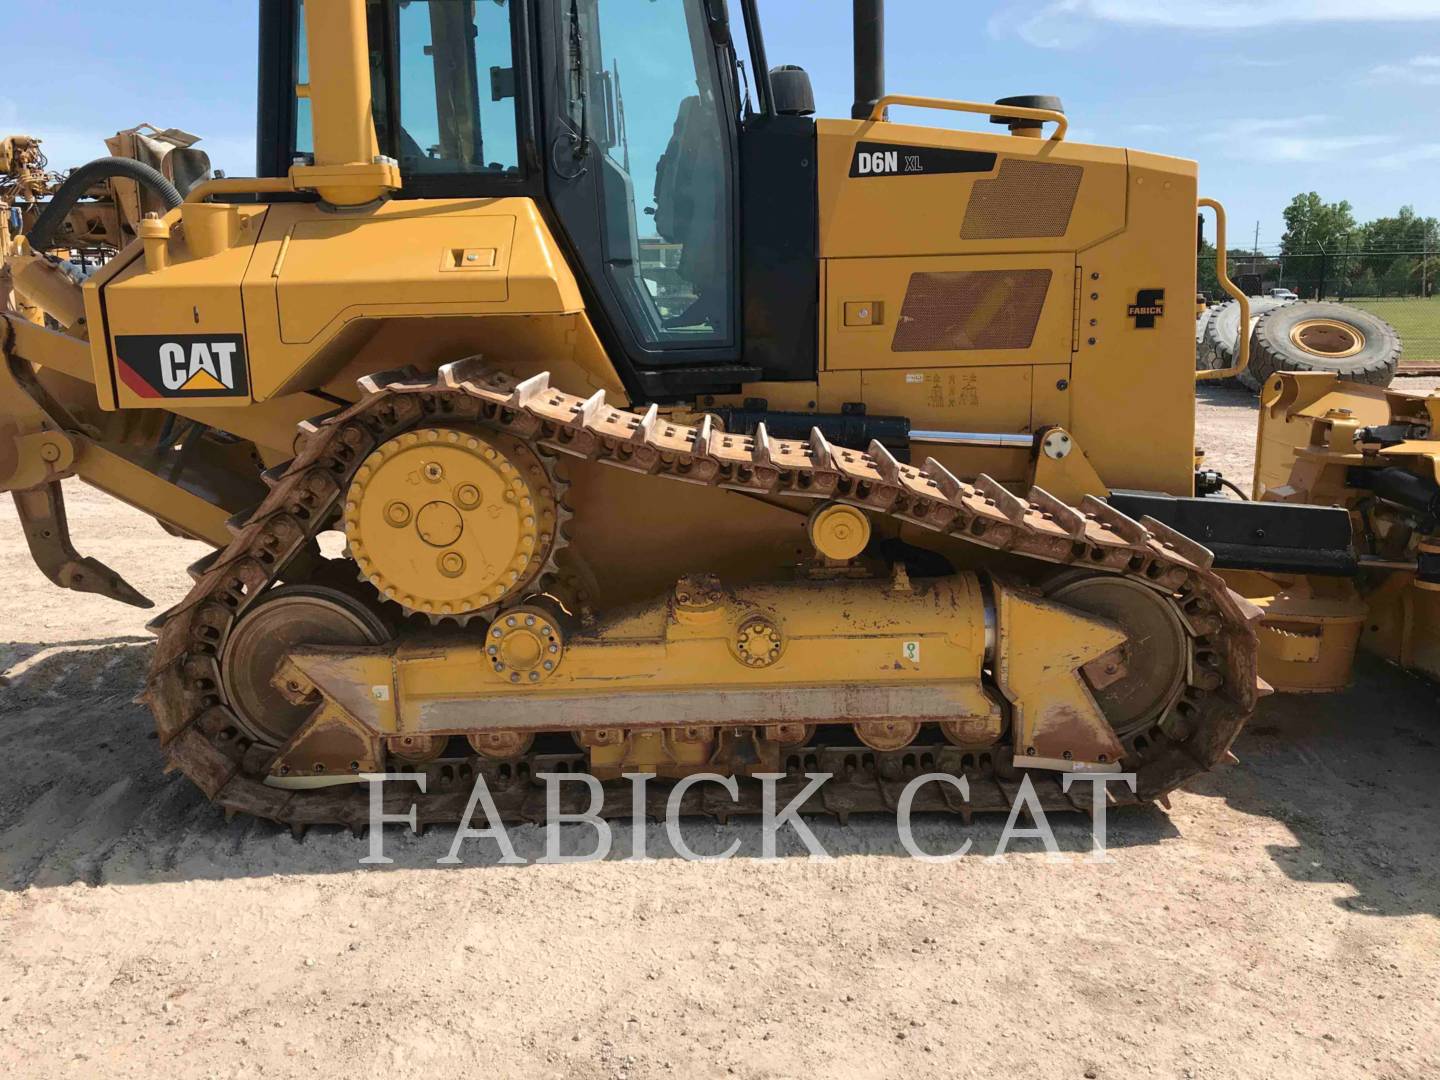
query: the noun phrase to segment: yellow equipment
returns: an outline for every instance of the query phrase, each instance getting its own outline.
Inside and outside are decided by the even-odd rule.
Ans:
[[[116,574],[70,547],[59,481],[77,475],[216,549],[192,569],[193,592],[153,624],[159,638],[147,689],[166,756],[223,807],[297,825],[365,820],[365,772],[423,771],[420,821],[458,818],[479,774],[507,816],[533,815],[536,772],[784,774],[797,792],[816,768],[837,774],[817,811],[888,810],[908,778],[935,771],[970,777],[964,810],[1006,807],[1027,771],[1048,807],[1079,805],[1058,781],[1065,772],[1133,772],[1145,802],[1225,759],[1258,694],[1257,661],[1331,658],[1330,606],[1313,607],[1315,649],[1255,633],[1261,608],[1301,624],[1291,583],[1352,573],[1350,498],[1320,484],[1246,505],[1197,493],[1191,319],[1199,206],[1192,162],[1069,142],[1058,100],[1020,97],[991,105],[883,94],[877,0],[858,0],[856,117],[816,121],[804,72],[768,66],[754,0],[738,4],[756,83],[752,102],[725,0],[274,0],[262,6],[259,177],[200,181],[125,172],[152,203],[130,242],[87,280],[32,297],[50,326],[8,314],[0,331],[0,487],[14,491],[35,559],[58,584],[145,604]],[[987,115],[1010,134],[939,130],[891,121],[901,106]],[[1403,584],[1390,587],[1384,647],[1416,657],[1414,600]],[[1414,576],[1404,537],[1388,533],[1385,574]],[[759,807],[758,785],[743,783],[739,805],[691,801],[686,808],[725,814]],[[58,263],[43,217],[18,257]],[[1306,593],[1354,608],[1358,591]],[[51,221],[85,206],[59,192]],[[1256,544],[1256,511],[1273,535]]]

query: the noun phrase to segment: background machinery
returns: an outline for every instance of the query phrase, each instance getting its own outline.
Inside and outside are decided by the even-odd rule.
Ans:
[[[1258,391],[1269,376],[1289,371],[1334,374],[1345,380],[1383,387],[1394,381],[1404,348],[1396,329],[1378,316],[1351,305],[1330,301],[1302,301],[1287,289],[1271,289],[1269,295],[1249,297],[1249,319],[1244,332],[1248,335],[1251,359],[1248,367],[1235,378],[1248,389]],[[1196,370],[1226,369],[1236,366],[1241,330],[1239,301],[1233,300],[1202,307],[1196,318]]]
[[[928,770],[968,776],[971,802],[931,784],[920,808],[1007,808],[1026,774],[1048,807],[1085,804],[1059,783],[1065,772],[1132,771],[1147,802],[1223,760],[1262,688],[1257,665],[1289,687],[1318,664],[1343,683],[1366,605],[1386,596],[1376,648],[1425,668],[1433,489],[1429,403],[1282,375],[1267,393],[1264,503],[1217,499],[1195,462],[1192,330],[1197,206],[1220,207],[1199,197],[1192,162],[1072,142],[1057,99],[1012,97],[992,105],[884,93],[879,0],[857,0],[854,118],[817,121],[805,73],[768,64],[755,0],[396,0],[268,0],[262,5],[258,177],[222,178],[103,162],[53,194],[14,252],[50,284],[19,292],[48,325],[11,312],[0,327],[0,485],[14,492],[35,560],[60,585],[145,604],[116,573],[70,546],[59,481],[77,475],[215,549],[192,568],[193,591],[153,623],[158,639],[146,692],[167,760],[225,808],[295,825],[366,820],[365,772],[423,771],[426,791],[391,789],[426,822],[458,818],[480,774],[508,817],[540,813],[539,771],[742,777],[738,805],[717,787],[692,787],[685,808],[724,815],[759,808],[757,774],[835,773],[811,810],[888,810],[906,779]],[[56,228],[116,176],[143,191],[134,239],[80,285]],[[1009,134],[925,128],[891,120],[898,105],[990,117]]]

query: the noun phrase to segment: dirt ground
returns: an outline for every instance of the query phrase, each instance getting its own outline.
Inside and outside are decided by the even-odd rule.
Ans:
[[[972,838],[973,854],[945,866],[906,859],[890,818],[815,825],[834,861],[813,862],[792,842],[777,861],[761,861],[755,824],[693,824],[692,846],[716,852],[738,837],[743,851],[730,862],[686,863],[654,838],[655,862],[620,862],[630,837],[617,829],[615,862],[499,867],[491,844],[473,843],[465,866],[436,867],[451,835],[387,835],[392,867],[361,868],[366,842],[332,829],[296,841],[288,831],[241,819],[228,824],[182,778],[162,776],[147,714],[133,703],[150,651],[142,612],[54,590],[29,563],[8,499],[0,510],[0,820],[0,1073],[10,1077],[505,1076],[584,1078],[717,1077],[1433,1077],[1440,1074],[1439,712],[1435,687],[1373,662],[1361,666],[1354,690],[1331,698],[1270,697],[1235,747],[1242,764],[1206,775],[1161,809],[1119,813],[1110,820],[1111,862],[1089,864],[1090,828],[1082,818],[1055,820],[1062,860],[1023,840],[1003,862],[990,861],[1003,821],[921,820],[916,838],[936,852]],[[74,485],[69,510],[78,545],[106,559],[164,607],[181,596],[198,546],[173,541],[144,517]],[[1201,434],[1212,463],[1245,483],[1256,414],[1244,393],[1204,389]],[[541,854],[541,832],[515,829],[521,855]],[[590,831],[576,826],[566,848],[581,851]]]

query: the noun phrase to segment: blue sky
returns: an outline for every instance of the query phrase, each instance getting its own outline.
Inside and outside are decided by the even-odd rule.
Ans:
[[[981,100],[1017,93],[1055,93],[1064,98],[1077,140],[1131,146],[1200,160],[1203,190],[1228,204],[1238,239],[1251,243],[1258,219],[1262,247],[1279,242],[1282,208],[1293,193],[1313,189],[1330,199],[1348,198],[1362,219],[1412,203],[1420,212],[1440,217],[1440,0],[889,0],[888,69],[891,90]],[[201,133],[216,164],[234,175],[253,171],[256,0],[67,0],[7,21],[7,52],[12,57],[49,55],[56,41],[65,41],[65,65],[20,67],[0,87],[0,130],[25,130],[44,139],[56,165],[73,165],[103,153],[102,136],[145,120]],[[761,0],[771,63],[800,63],[812,72],[821,115],[848,116],[851,97],[849,0]],[[902,114],[922,123],[948,123],[943,115]]]

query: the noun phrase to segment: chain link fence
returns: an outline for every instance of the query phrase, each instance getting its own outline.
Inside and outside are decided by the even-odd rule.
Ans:
[[[1405,364],[1440,364],[1440,251],[1402,251],[1380,252],[1342,249],[1291,255],[1252,254],[1233,251],[1228,257],[1228,272],[1234,282],[1252,296],[1268,295],[1274,289],[1288,289],[1304,300],[1323,299],[1347,303],[1370,312],[1392,324],[1402,337]],[[1198,264],[1199,290],[1210,300],[1222,301],[1227,298],[1217,281],[1214,255],[1202,255]]]

